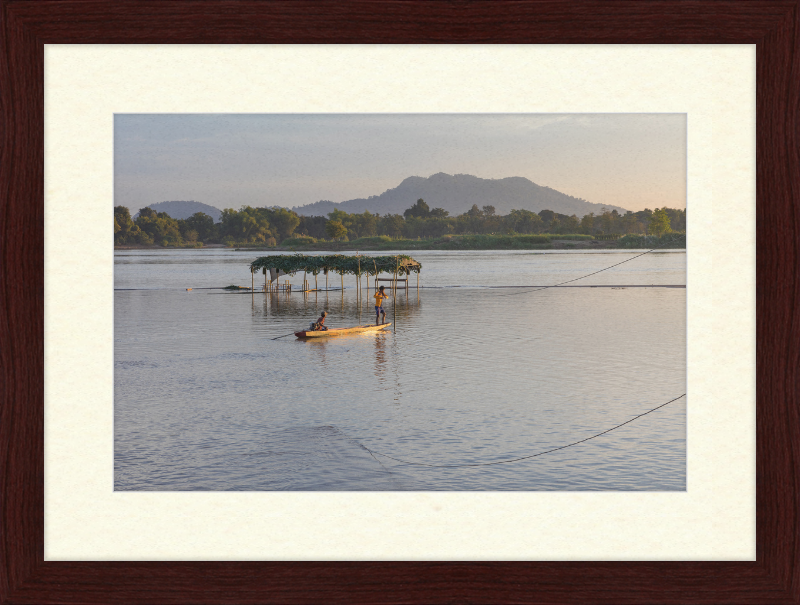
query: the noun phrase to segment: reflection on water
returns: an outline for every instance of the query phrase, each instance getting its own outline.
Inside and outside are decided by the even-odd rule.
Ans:
[[[385,378],[384,373],[386,369],[386,334],[379,334],[374,338],[375,348],[375,375],[381,383],[385,382]]]
[[[575,278],[636,254],[420,253],[423,289],[402,290],[385,308],[392,326],[385,331],[303,341],[291,335],[327,310],[329,327],[374,323],[373,300],[365,291],[357,298],[352,279],[345,290],[284,294],[225,292],[198,288],[249,282],[246,254],[221,251],[117,253],[116,287],[139,289],[115,291],[115,490],[685,490],[685,398],[599,438],[528,461],[477,468],[431,468],[405,465],[371,455],[363,446],[407,461],[435,464],[474,464],[525,456],[592,436],[685,393],[686,289],[648,288],[553,289],[516,295],[521,290],[499,286],[540,285]],[[616,285],[685,284],[685,253],[650,254],[588,279],[588,283]]]

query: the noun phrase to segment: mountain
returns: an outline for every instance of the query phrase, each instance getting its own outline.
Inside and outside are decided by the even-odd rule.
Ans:
[[[583,216],[592,212],[599,214],[603,208],[624,213],[626,209],[616,206],[592,203],[568,195],[547,187],[538,185],[524,177],[511,177],[499,179],[484,179],[470,175],[437,173],[427,178],[414,176],[406,178],[398,186],[379,195],[336,203],[325,200],[292,209],[300,215],[313,216],[326,215],[336,208],[351,213],[360,213],[366,210],[380,214],[400,214],[422,197],[431,209],[436,207],[446,209],[452,216],[461,214],[469,210],[473,204],[494,206],[497,214],[507,214],[513,209],[523,209],[538,212],[546,208],[560,214]]]
[[[203,203],[192,201],[166,201],[147,205],[157,212],[166,212],[172,219],[186,219],[190,217],[195,213],[202,212],[212,217],[215,223],[220,221],[221,210],[217,208]],[[136,214],[133,218],[138,217],[138,209]]]

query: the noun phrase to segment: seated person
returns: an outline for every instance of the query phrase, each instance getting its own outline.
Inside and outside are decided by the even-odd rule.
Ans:
[[[324,324],[325,319],[327,315],[327,312],[323,311],[320,316],[318,320],[317,320],[311,324],[311,331],[327,331],[328,329]]]

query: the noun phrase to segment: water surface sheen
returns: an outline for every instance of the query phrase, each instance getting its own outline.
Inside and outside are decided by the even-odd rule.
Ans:
[[[324,309],[331,328],[373,322],[372,299],[357,300],[354,277],[345,276],[345,290],[286,295],[244,294],[204,288],[251,284],[247,264],[261,253],[224,250],[115,252],[115,490],[685,490],[686,397],[586,443],[520,462],[457,468],[435,468],[405,464],[367,451],[380,452],[407,462],[440,465],[484,464],[528,456],[590,437],[685,393],[686,290],[682,288],[563,288],[534,291],[534,287],[573,279],[633,257],[642,251],[414,252],[423,267],[420,290],[399,291],[396,303],[384,304],[396,330],[317,341],[299,341],[293,336],[271,340],[305,326]],[[572,285],[685,285],[686,256],[683,251],[651,253]],[[329,287],[340,287],[339,276],[330,276]]]

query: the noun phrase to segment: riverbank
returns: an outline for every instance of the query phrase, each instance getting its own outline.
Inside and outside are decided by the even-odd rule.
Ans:
[[[318,241],[313,238],[299,237],[286,240],[279,246],[267,247],[262,244],[240,244],[227,246],[223,244],[211,244],[192,249],[224,248],[242,250],[277,252],[302,252],[325,251],[346,252],[369,251],[460,250],[540,250],[555,249],[572,250],[617,249],[621,248],[636,249],[658,248],[669,249],[686,249],[686,235],[675,233],[659,237],[634,235],[627,235],[617,239],[601,239],[586,235],[559,235],[553,234],[533,235],[450,235],[442,237],[416,240],[391,238],[387,236],[366,237],[346,242]],[[119,250],[129,250],[133,249],[154,250],[169,248],[153,244],[114,246]]]

